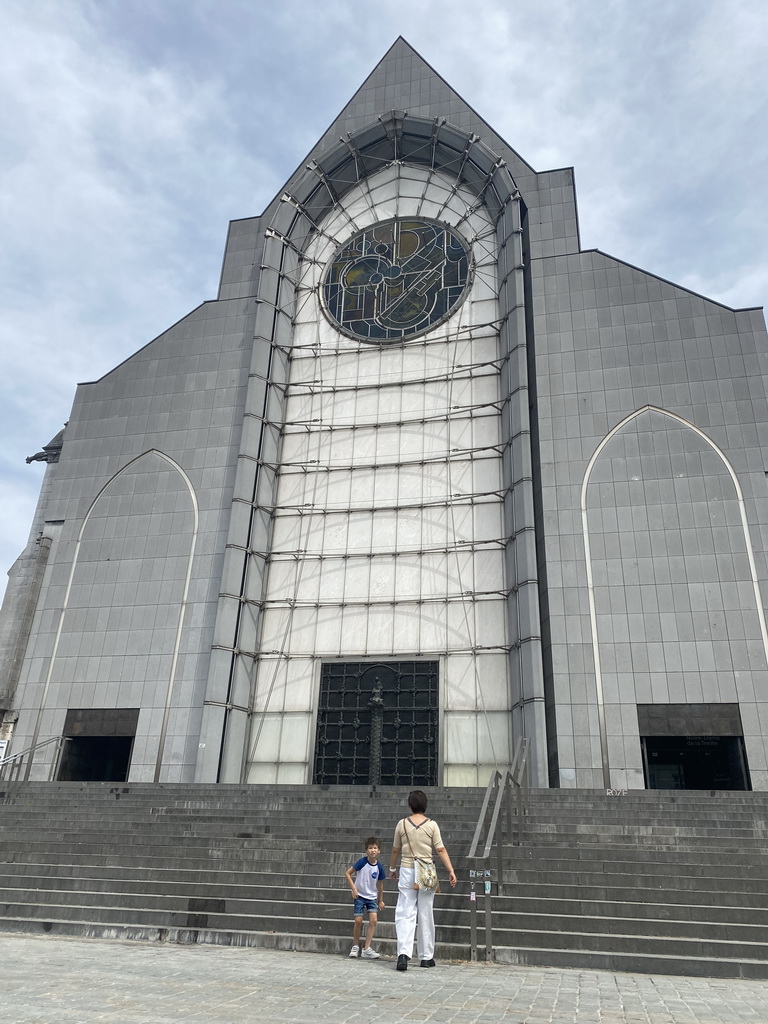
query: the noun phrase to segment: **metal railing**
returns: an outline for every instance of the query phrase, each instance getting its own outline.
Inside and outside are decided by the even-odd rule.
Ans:
[[[492,895],[494,884],[494,871],[491,866],[493,846],[496,842],[496,890],[499,895],[504,891],[504,812],[506,812],[506,825],[507,845],[522,845],[529,797],[529,763],[530,741],[524,737],[517,742],[511,765],[503,771],[495,770],[489,780],[467,858],[477,866],[470,869],[471,898],[470,932],[471,959],[476,960],[478,955],[477,936],[477,902],[480,895],[484,900],[485,959],[491,961],[493,950],[492,927]],[[489,807],[492,815],[486,829]]]
[[[50,765],[47,781],[53,781],[57,775],[63,749],[69,738],[58,736],[39,742],[15,754],[10,755],[0,760],[0,781],[16,781],[22,778],[28,780],[36,753],[45,747],[55,743],[55,749]]]

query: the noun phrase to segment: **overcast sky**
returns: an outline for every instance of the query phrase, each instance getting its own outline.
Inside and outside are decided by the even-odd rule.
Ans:
[[[738,309],[768,302],[768,215],[764,195],[768,174],[768,4],[763,0],[394,0],[379,4],[354,0],[0,0],[0,581],[26,543],[44,466],[24,462],[55,435],[68,417],[76,383],[98,378],[203,301],[215,297],[228,221],[260,213],[400,33],[537,170],[574,165],[583,247],[599,249]]]

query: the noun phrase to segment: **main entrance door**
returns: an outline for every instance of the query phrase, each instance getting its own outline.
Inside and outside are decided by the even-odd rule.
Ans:
[[[398,662],[327,663],[322,666],[316,744],[314,782],[319,784],[394,785],[409,787],[437,785],[438,759],[438,662]]]

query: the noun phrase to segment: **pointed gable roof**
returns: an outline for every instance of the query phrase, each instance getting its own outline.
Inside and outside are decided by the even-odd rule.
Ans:
[[[443,120],[468,135],[476,135],[494,155],[502,159],[524,201],[529,217],[529,234],[538,255],[545,256],[580,251],[572,168],[536,172],[401,36],[394,43],[287,181],[260,215],[231,221],[219,289],[219,298],[234,298],[253,293],[258,273],[264,229],[278,210],[282,193],[294,191],[310,162],[318,160],[347,136],[396,111],[420,118]],[[543,216],[536,213],[545,207],[554,207]]]
[[[505,160],[514,179],[522,191],[535,186],[536,173],[421,56],[401,35],[394,43],[326,131],[286,185],[290,186],[309,160],[313,159],[348,133],[360,128],[391,110],[405,111],[410,114],[430,118],[443,117],[451,124],[479,136],[491,149]]]

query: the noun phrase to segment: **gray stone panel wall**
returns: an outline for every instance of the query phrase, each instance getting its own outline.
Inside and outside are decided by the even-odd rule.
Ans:
[[[44,515],[47,520],[63,520],[60,537],[53,545],[17,700],[21,711],[14,748],[61,733],[68,707],[143,707],[133,757],[132,778],[152,779],[158,749],[164,745],[162,779],[181,781],[193,778],[202,701],[207,677],[237,462],[253,334],[254,307],[245,300],[206,303],[96,383],[80,385]]]
[[[254,296],[257,292],[264,237],[264,218],[254,217],[240,220],[235,220],[230,223],[220,282],[219,299],[233,299]]]
[[[560,785],[604,786],[606,762],[614,785],[643,786],[636,703],[739,702],[754,788],[768,786],[763,734],[768,686],[764,619],[766,496],[764,447],[768,426],[765,323],[760,310],[732,311],[596,251],[531,262],[539,449],[539,528],[546,565],[545,631],[550,744],[556,743]],[[581,512],[582,488],[590,461],[607,435],[633,413],[639,413],[605,445],[592,468],[584,498],[595,607],[590,611],[584,524]]]

